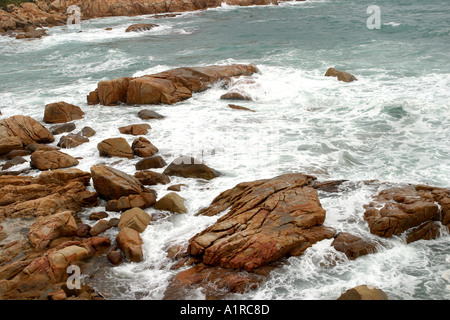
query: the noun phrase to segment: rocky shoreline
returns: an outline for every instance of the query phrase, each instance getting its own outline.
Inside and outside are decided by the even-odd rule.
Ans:
[[[0,9],[0,35],[7,35],[16,37],[20,39],[39,38],[46,35],[45,28],[66,25],[73,12],[68,13],[67,11],[70,6],[78,6],[80,9],[80,20],[115,16],[157,15],[154,17],[172,17],[181,12],[196,11],[218,7],[223,3],[230,5],[248,6],[253,5],[276,5],[281,0],[179,0],[175,1],[169,0],[143,0],[138,2],[130,0],[95,0],[91,1],[69,0],[35,0],[35,1],[23,3],[17,6],[13,4],[7,6],[5,10]]]
[[[73,123],[88,116],[78,107],[65,102],[55,102],[44,107],[44,124],[52,125],[51,130],[30,116],[18,115],[0,120],[0,154],[4,162],[0,177],[0,299],[103,299],[100,293],[85,285],[74,290],[67,287],[67,267],[78,266],[83,274],[92,275],[98,265],[112,267],[122,263],[141,262],[143,258],[141,233],[157,218],[144,211],[151,207],[176,214],[186,213],[185,200],[177,194],[182,185],[169,186],[170,193],[161,198],[151,187],[158,184],[169,185],[173,176],[205,180],[218,179],[222,173],[191,157],[176,158],[169,165],[159,151],[145,136],[150,128],[147,119],[162,119],[161,115],[142,109],[139,114],[143,122],[119,128],[117,136],[101,141],[97,147],[100,158],[139,158],[134,176],[118,170],[113,165],[95,164],[87,172],[76,168],[82,159],[75,158],[61,151],[88,143],[96,129],[86,127],[75,134]],[[338,231],[324,224],[327,212],[322,206],[319,194],[340,195],[340,187],[349,181],[318,181],[316,177],[303,173],[290,173],[267,179],[243,182],[219,194],[209,206],[200,210],[196,215],[221,216],[216,222],[187,241],[185,246],[175,245],[167,249],[167,255],[173,262],[173,270],[179,270],[168,285],[163,299],[184,299],[191,290],[202,289],[208,299],[220,299],[231,293],[245,293],[258,287],[272,271],[285,263],[288,257],[301,255],[314,244],[323,240],[333,239],[331,246],[351,260],[376,252],[381,244],[342,230]],[[402,235],[406,243],[437,238],[450,226],[450,189],[421,185],[388,186],[365,205],[363,218],[371,234],[380,240]],[[237,65],[179,68],[137,78],[122,78],[99,82],[96,90],[86,95],[88,104],[111,108],[118,104],[169,104],[182,101],[218,82],[231,89],[237,79],[251,80],[251,75],[259,71],[256,65]],[[344,294],[340,299],[387,299],[383,291],[359,286]],[[105,205],[105,211],[94,212],[90,216],[93,226],[83,222],[79,215],[84,209]],[[24,164],[30,156],[30,168],[20,171],[8,170],[18,164]],[[132,135],[136,138],[131,145],[120,135]],[[16,229],[7,228],[12,221],[22,221]],[[120,218],[109,218],[108,212],[120,212]],[[114,237],[103,236],[107,230],[114,230]],[[57,147],[53,146],[57,135],[62,135]],[[163,168],[163,174],[151,170]],[[381,182],[362,182],[376,184]]]

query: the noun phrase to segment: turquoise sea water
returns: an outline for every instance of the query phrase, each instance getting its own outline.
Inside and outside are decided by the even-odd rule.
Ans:
[[[149,213],[163,216],[143,233],[146,260],[141,264],[126,264],[109,271],[94,284],[110,298],[161,298],[168,280],[174,274],[165,255],[165,248],[174,243],[184,244],[192,236],[214,222],[216,218],[194,217],[196,212],[211,201],[218,193],[241,182],[297,171],[313,174],[320,179],[376,180],[393,183],[426,183],[443,187],[450,187],[450,5],[447,0],[423,1],[344,1],[325,1],[288,2],[275,6],[236,7],[224,5],[219,8],[183,14],[175,18],[154,19],[149,16],[104,18],[81,22],[81,31],[58,27],[49,30],[50,37],[31,41],[0,37],[0,108],[3,118],[22,113],[42,121],[45,103],[64,101],[80,106],[86,114],[85,119],[76,121],[77,127],[91,126],[98,132],[89,143],[64,152],[83,158],[79,166],[83,171],[100,162],[112,163],[119,169],[133,174],[135,160],[102,159],[98,156],[97,143],[106,138],[120,136],[117,128],[127,124],[143,122],[136,115],[143,106],[87,106],[85,97],[101,80],[155,73],[176,67],[239,63],[255,63],[262,73],[254,76],[255,83],[244,88],[254,101],[238,103],[256,111],[252,113],[229,109],[226,102],[218,98],[227,91],[218,85],[183,102],[170,106],[146,106],[166,116],[164,120],[152,121],[148,137],[168,162],[180,154],[198,156],[225,175],[206,184],[194,181],[180,194],[187,199],[188,215],[172,217],[148,208]],[[363,283],[379,286],[395,299],[448,299],[450,280],[448,245],[449,237],[445,233],[440,239],[407,245],[400,239],[391,239],[379,253],[351,261],[343,259],[334,268],[324,268],[324,258],[337,255],[325,241],[314,246],[303,257],[290,259],[288,265],[275,272],[260,289],[239,298],[282,299],[335,299],[348,288]],[[322,203],[327,212],[326,225],[370,237],[362,217],[363,207],[379,189],[365,185],[349,189],[339,197],[323,196]],[[330,66],[352,73],[359,79],[355,82],[345,83],[323,76]],[[381,15],[380,29],[368,29],[366,9],[371,5],[379,6]],[[128,25],[141,22],[158,23],[159,27],[143,33],[124,33]],[[158,194],[162,196],[166,191],[164,186],[157,186]],[[173,183],[187,183],[181,179],[173,179]],[[87,215],[101,207],[82,213]],[[202,298],[201,291],[193,297]]]

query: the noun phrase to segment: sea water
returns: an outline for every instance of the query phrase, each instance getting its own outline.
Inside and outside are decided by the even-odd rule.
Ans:
[[[419,1],[362,0],[286,2],[279,5],[242,7],[223,5],[218,8],[182,14],[174,18],[155,19],[150,16],[112,17],[83,21],[77,30],[65,26],[48,29],[50,36],[31,41],[0,37],[0,101],[1,119],[22,113],[42,122],[45,104],[62,101],[80,106],[85,113],[84,119],[75,121],[78,130],[88,125],[97,131],[90,142],[64,152],[81,158],[78,168],[88,171],[93,164],[105,163],[133,175],[137,159],[99,158],[97,144],[104,139],[122,136],[131,144],[135,137],[119,134],[118,127],[143,121],[136,116],[139,110],[148,108],[164,115],[165,119],[148,121],[152,128],[146,137],[159,149],[159,153],[168,163],[180,155],[192,155],[222,173],[221,177],[208,181],[172,177],[172,184],[182,183],[187,185],[179,194],[186,199],[187,214],[175,215],[149,208],[146,212],[158,218],[142,234],[144,242],[144,262],[127,263],[99,271],[91,280],[93,286],[108,299],[161,299],[170,279],[177,271],[171,269],[173,262],[166,257],[168,246],[185,245],[190,238],[216,221],[217,217],[204,217],[194,215],[221,192],[243,182],[294,172],[312,174],[320,180],[349,179],[337,194],[320,192],[321,203],[327,212],[325,226],[373,239],[363,218],[363,205],[371,202],[371,196],[394,184],[417,183],[450,187],[450,164],[450,5],[447,0]],[[439,239],[406,244],[401,237],[381,240],[378,252],[351,261],[330,247],[331,239],[319,242],[307,250],[303,256],[289,258],[284,266],[274,271],[258,289],[243,295],[231,296],[238,299],[335,299],[347,289],[362,284],[380,287],[393,299],[450,299],[449,235],[444,232]],[[85,97],[100,81],[127,76],[141,76],[179,67],[254,62],[262,72],[253,76],[255,83],[244,88],[253,100],[235,103],[257,111],[251,112],[229,109],[228,102],[219,98],[227,89],[217,84],[185,101],[172,105],[124,106],[88,106]],[[324,75],[329,66],[354,74],[359,81],[345,83]],[[136,23],[155,23],[159,26],[149,31],[125,33],[127,26]],[[379,28],[370,28],[368,8],[375,5],[379,8]],[[104,202],[97,207],[88,209],[80,214],[87,224],[90,212],[104,210]],[[166,184],[153,187],[160,197],[168,193]],[[204,299],[203,291],[194,291],[188,298]],[[27,163],[9,170],[27,169]],[[366,180],[378,180],[379,184],[361,183]],[[117,213],[110,212],[110,217],[120,217]],[[110,230],[105,234],[114,237],[114,231]]]

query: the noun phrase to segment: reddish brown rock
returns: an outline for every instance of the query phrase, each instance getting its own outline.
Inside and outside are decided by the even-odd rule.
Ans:
[[[127,259],[132,262],[141,262],[143,258],[143,253],[142,246],[143,242],[138,231],[130,228],[125,228],[120,231],[116,237],[117,243],[120,249],[124,254]]]
[[[361,285],[354,288],[348,290],[341,295],[337,300],[389,300],[388,297],[385,292],[378,288],[371,286],[363,285]]]
[[[134,194],[138,195],[144,192],[143,185],[136,178],[121,171],[105,165],[96,165],[90,168],[94,187],[99,196],[107,200],[118,199],[123,196],[128,196]]]
[[[143,210],[139,208],[133,208],[122,213],[120,219],[118,226],[120,230],[126,228],[130,228],[142,233],[150,223],[151,219],[150,215]]]
[[[61,148],[66,148],[66,149],[70,148],[74,148],[79,146],[90,141],[86,138],[82,136],[75,134],[69,134],[61,137],[59,142],[58,142],[57,146]]]
[[[136,156],[142,157],[144,158],[151,157],[157,153],[159,151],[158,148],[153,145],[149,140],[144,137],[139,137],[133,141],[131,148],[132,148],[133,152]]]
[[[230,207],[230,211],[213,225],[190,239],[188,251],[192,256],[201,256],[204,263],[214,266],[220,266],[226,268],[238,268],[250,271],[262,266],[269,264],[289,255],[300,255],[309,247],[316,242],[334,235],[335,231],[321,225],[325,218],[325,211],[320,204],[317,193],[309,184],[316,178],[301,174],[288,174],[271,179],[242,183],[231,189],[224,192],[214,199],[210,206],[199,213],[207,215],[214,215]]]
[[[110,157],[117,157],[133,159],[134,157],[133,151],[127,141],[123,138],[111,138],[103,140],[99,143],[97,147],[101,156]]]
[[[75,120],[82,119],[85,113],[77,106],[62,101],[55,103],[47,104],[45,107],[44,118],[44,122],[49,123],[64,123],[69,122]]]
[[[254,110],[244,107],[237,105],[232,104],[228,104],[228,107],[232,109],[241,110],[253,112],[255,112]]]
[[[9,137],[0,138],[0,155],[5,155],[15,150],[22,150],[23,148],[22,140],[20,138],[13,136],[7,136]]]
[[[122,78],[99,82],[97,89],[100,104],[107,105],[114,105],[123,102],[129,104],[172,104],[190,98],[194,92],[205,90],[212,84],[220,80],[226,79],[234,76],[249,75],[259,70],[253,64],[248,65],[210,66],[205,67],[185,68],[178,68],[155,74],[134,78]]]
[[[49,171],[45,171],[41,173],[38,177],[34,178],[32,182],[34,184],[40,184],[42,185],[47,184],[51,184],[64,185],[71,181],[81,181],[86,187],[90,182],[91,176],[89,172],[86,172],[76,168],[68,168],[64,169],[57,169]]]
[[[408,230],[419,227],[423,224],[432,221],[441,221],[445,226],[446,224],[443,218],[447,216],[448,209],[444,206],[440,209],[440,203],[445,204],[446,199],[450,199],[450,190],[433,187],[428,187],[424,188],[420,186],[409,185],[404,187],[393,188],[382,191],[375,197],[373,202],[369,205],[365,206],[364,218],[368,223],[371,233],[388,238],[394,235],[399,235]]]
[[[335,68],[329,68],[326,73],[325,76],[331,77],[337,77],[339,81],[348,82],[356,81],[357,80],[355,76],[346,72],[336,70]]]
[[[125,211],[133,208],[137,208],[144,209],[149,207],[155,204],[156,200],[156,192],[149,190],[145,190],[144,192],[137,194],[131,194],[127,196],[123,196],[116,200],[116,199],[111,200],[107,202],[106,210],[111,211],[117,211],[115,212]]]
[[[30,117],[21,115],[17,115],[9,118],[0,120],[0,138],[15,136],[21,139],[23,145],[28,145],[32,143],[49,143],[55,140],[53,136],[50,131],[37,121]]]
[[[153,157],[148,157],[141,160],[137,162],[135,166],[137,171],[138,170],[143,170],[155,168],[162,168],[166,166],[167,164],[164,159],[160,156],[151,156]]]
[[[79,161],[71,156],[62,152],[55,150],[49,151],[36,151],[31,155],[30,160],[31,158],[30,166],[36,168],[40,170],[46,170],[53,169],[66,168],[78,165]]]
[[[341,232],[336,236],[331,245],[338,251],[345,253],[348,258],[352,260],[367,254],[376,252],[376,244],[368,240],[363,239],[359,237],[345,232]]]
[[[50,127],[51,133],[54,135],[56,135],[64,133],[71,132],[76,129],[76,127],[75,123],[71,122],[67,123],[65,123],[58,125],[57,125]]]
[[[162,184],[166,184],[170,183],[170,179],[167,175],[148,170],[143,170],[145,171],[139,171],[134,174],[134,177],[138,179],[143,185],[151,185]]]
[[[119,130],[122,134],[141,135],[145,135],[147,134],[149,129],[151,129],[151,126],[147,124],[131,124],[133,125],[123,126],[125,127],[120,127]]]
[[[175,192],[171,192],[166,195],[157,201],[154,205],[155,209],[172,212],[173,213],[185,213],[188,211],[187,210],[184,203],[185,199],[181,197],[177,194]]]

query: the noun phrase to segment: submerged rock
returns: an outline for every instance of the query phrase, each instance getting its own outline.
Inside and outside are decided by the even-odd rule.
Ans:
[[[326,73],[325,76],[332,77],[337,77],[339,81],[348,82],[356,81],[357,80],[355,76],[349,73],[341,71],[339,71],[334,68],[329,68]]]
[[[160,25],[149,23],[142,23],[138,24],[134,24],[128,27],[125,31],[126,32],[134,32],[145,31],[153,29],[153,28],[158,26]]]
[[[183,156],[176,159],[164,170],[163,174],[170,176],[178,176],[186,178],[196,178],[210,180],[219,176],[221,176],[219,172],[213,169],[202,163],[198,160],[192,157],[187,157]]]

